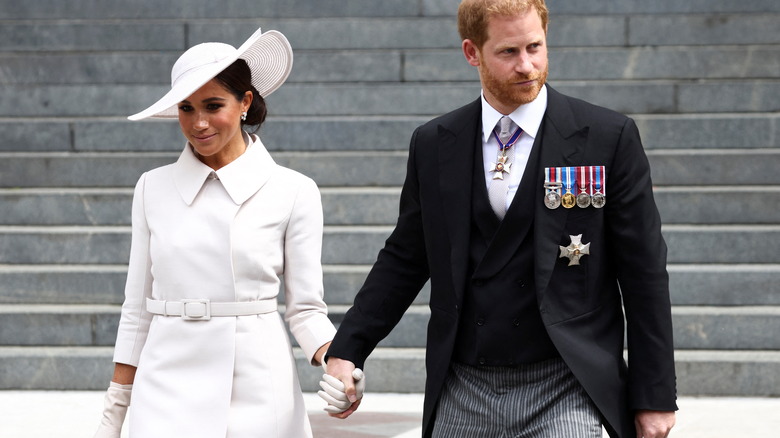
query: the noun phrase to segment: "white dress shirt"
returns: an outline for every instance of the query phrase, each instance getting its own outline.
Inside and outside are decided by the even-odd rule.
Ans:
[[[520,183],[534,142],[539,130],[547,105],[547,90],[545,85],[541,89],[536,99],[528,104],[521,105],[508,115],[516,125],[520,127],[523,131],[518,141],[511,147],[515,149],[515,154],[509,174],[503,177],[508,178],[507,209],[514,198]],[[493,174],[490,170],[493,166],[499,153],[499,145],[492,132],[503,115],[491,106],[485,99],[483,91],[481,99],[482,103],[482,134],[483,162],[486,184],[488,189],[493,180]]]

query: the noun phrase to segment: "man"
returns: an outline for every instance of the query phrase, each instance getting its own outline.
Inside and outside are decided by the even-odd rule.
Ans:
[[[352,371],[360,367],[378,342],[392,330],[428,278],[431,282],[423,427],[424,437],[600,437],[602,424],[612,437],[666,437],[674,423],[676,403],[671,317],[665,245],[652,192],[649,166],[634,122],[623,115],[562,95],[547,85],[547,10],[543,0],[464,0],[458,10],[458,20],[465,60],[478,69],[483,92],[479,100],[420,126],[412,136],[398,222],[342,324],[328,352],[327,373],[342,381],[353,404],[337,417],[344,418],[357,409]],[[624,329],[627,334],[628,367],[623,359]]]

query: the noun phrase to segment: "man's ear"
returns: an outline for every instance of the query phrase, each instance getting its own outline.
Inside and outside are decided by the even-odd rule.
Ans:
[[[473,41],[469,39],[465,39],[462,43],[462,49],[464,56],[469,64],[476,67],[480,65],[480,53],[479,49]]]

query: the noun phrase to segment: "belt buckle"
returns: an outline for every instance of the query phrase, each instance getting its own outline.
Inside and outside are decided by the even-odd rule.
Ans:
[[[206,299],[187,299],[181,300],[182,306],[182,310],[181,319],[190,321],[206,321],[211,319],[211,315],[210,300]]]

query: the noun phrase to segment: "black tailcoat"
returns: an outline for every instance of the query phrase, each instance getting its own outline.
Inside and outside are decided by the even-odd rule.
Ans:
[[[523,179],[533,178],[535,203],[533,223],[518,223],[516,227],[500,227],[497,237],[514,243],[525,227],[532,227],[534,252],[534,284],[539,312],[552,343],[599,408],[611,437],[635,437],[633,415],[635,409],[676,410],[676,400],[671,317],[665,243],[661,234],[660,218],[653,197],[649,165],[633,120],[615,112],[563,95],[548,87],[548,106],[533,148],[539,148],[539,166],[527,170]],[[428,328],[426,362],[427,374],[423,420],[424,436],[430,436],[435,409],[453,355],[465,288],[473,278],[468,278],[474,148],[480,146],[481,106],[479,100],[418,127],[411,139],[406,180],[401,195],[398,221],[332,343],[327,355],[351,360],[360,368],[379,341],[393,329],[426,281],[431,279],[430,320]],[[547,209],[543,203],[544,167],[606,166],[606,206],[602,208]],[[559,246],[568,246],[572,235],[580,235],[591,251],[578,266],[568,266],[568,259],[559,258]],[[503,250],[489,253],[489,266],[497,273],[513,255],[512,245],[502,245]],[[628,367],[624,360],[624,345],[628,346]],[[491,274],[481,269],[482,276]]]

